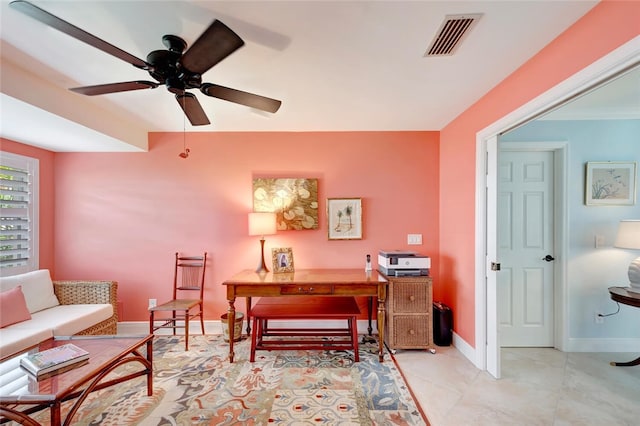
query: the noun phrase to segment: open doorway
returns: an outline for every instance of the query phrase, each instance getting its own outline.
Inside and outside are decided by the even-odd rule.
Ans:
[[[499,263],[497,245],[497,181],[498,135],[502,135],[529,121],[557,108],[561,104],[608,82],[638,65],[639,61],[640,49],[637,42],[631,41],[564,82],[478,133],[477,138],[477,173],[476,250],[476,342],[486,342],[486,347],[480,344],[476,346],[476,365],[484,368],[496,378],[500,378],[500,339],[498,329],[498,267]],[[566,284],[554,284],[555,312],[561,314],[554,319],[554,341],[557,348],[564,351],[568,337],[566,317],[563,317],[566,303]],[[560,221],[566,221],[568,215],[561,213]],[[561,249],[566,236],[560,236]]]

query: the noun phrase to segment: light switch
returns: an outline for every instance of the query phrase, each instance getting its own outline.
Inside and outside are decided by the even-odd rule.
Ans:
[[[408,234],[407,239],[407,244],[410,245],[421,245],[422,243],[422,234]]]

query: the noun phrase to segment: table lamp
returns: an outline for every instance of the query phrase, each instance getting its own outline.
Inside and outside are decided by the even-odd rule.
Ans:
[[[618,232],[614,247],[628,249],[640,250],[640,220],[622,220],[619,225]],[[636,293],[640,293],[640,256],[631,262],[628,271],[628,275],[630,283],[630,291]]]
[[[264,244],[265,242],[264,235],[271,235],[276,233],[276,214],[268,212],[253,212],[249,214],[248,220],[249,226],[249,235],[253,236],[256,235],[260,235],[261,237],[260,241],[261,245],[261,260],[255,272],[264,273],[269,272],[269,271],[265,263],[264,254]]]

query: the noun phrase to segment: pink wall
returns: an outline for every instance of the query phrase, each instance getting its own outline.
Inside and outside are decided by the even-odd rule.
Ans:
[[[40,190],[39,221],[40,226],[39,233],[39,264],[41,269],[49,269],[53,275],[54,271],[54,261],[55,260],[53,247],[54,235],[54,184],[53,175],[55,154],[49,151],[25,145],[6,139],[0,138],[0,150],[30,157],[35,158],[39,160],[39,192]]]
[[[640,2],[604,1],[596,6],[580,20],[524,65],[441,131],[440,164],[440,237],[440,282],[445,292],[443,299],[452,307],[456,333],[471,345],[475,345],[475,260],[474,246],[475,224],[475,210],[469,207],[475,205],[475,170],[476,134],[487,126],[536,97],[636,36],[640,33]]]
[[[406,246],[406,233],[422,233],[425,244],[417,250],[433,257],[434,296],[453,307],[455,330],[468,344],[475,345],[474,267],[475,143],[476,133],[639,34],[640,2],[604,1],[442,131],[438,142],[438,132],[267,133],[194,133],[187,135],[192,154],[186,161],[176,157],[182,148],[182,134],[151,134],[149,154],[56,154],[3,140],[2,150],[33,156],[41,159],[41,267],[50,268],[57,279],[90,278],[117,279],[120,283],[119,297],[124,306],[122,320],[146,320],[147,299],[168,297],[173,253],[177,250],[212,253],[213,262],[207,281],[207,318],[216,320],[227,308],[220,282],[238,270],[256,266],[258,255],[259,239],[247,236],[246,214],[251,208],[251,181],[253,176],[318,177],[321,206],[319,231],[282,232],[267,239],[266,248],[292,246],[296,267],[361,267],[365,253],[375,254],[379,249],[409,249],[417,246]],[[361,241],[326,241],[325,198],[330,197],[354,197],[363,197],[365,239]]]
[[[380,249],[415,249],[434,258],[433,276],[438,277],[438,181],[439,141],[437,132],[380,132],[292,133],[189,133],[186,141],[192,155],[187,159],[179,158],[183,143],[183,134],[150,134],[150,151],[146,153],[59,153],[55,155],[56,218],[55,225],[56,279],[86,278],[118,280],[123,321],[147,320],[147,298],[167,299],[170,293],[174,251],[198,253],[206,250],[212,257],[205,294],[207,319],[216,319],[227,310],[224,288],[220,283],[240,270],[256,268],[259,257],[259,238],[247,236],[247,214],[252,208],[252,177],[306,177],[319,179],[320,225],[318,230],[281,232],[267,238],[265,246],[268,253],[272,247],[293,247],[295,268],[324,267],[363,267],[366,253],[376,256]],[[364,240],[327,241],[326,197],[361,197],[363,201]],[[406,246],[407,233],[423,233],[424,246]],[[436,295],[442,290],[436,283]]]

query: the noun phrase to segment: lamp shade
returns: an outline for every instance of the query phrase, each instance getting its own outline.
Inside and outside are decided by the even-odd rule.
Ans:
[[[249,214],[248,218],[249,230],[249,235],[271,235],[276,233],[276,214],[268,212],[253,212]]]
[[[618,248],[631,249],[640,249],[640,220],[621,220],[619,226],[617,236],[615,241],[614,246]]]

